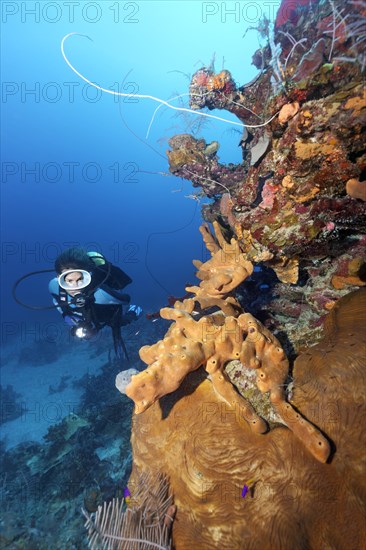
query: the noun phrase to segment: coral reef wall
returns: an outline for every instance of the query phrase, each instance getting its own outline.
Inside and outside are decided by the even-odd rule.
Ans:
[[[260,307],[266,310],[269,329],[285,330],[295,349],[319,336],[316,332],[324,317],[340,297],[366,282],[366,215],[365,90],[364,85],[366,26],[366,5],[364,1],[320,0],[316,2],[305,0],[301,2],[283,2],[274,27],[265,19],[257,28],[267,43],[253,55],[253,62],[260,72],[253,81],[245,85],[236,85],[228,70],[215,74],[212,68],[201,67],[193,76],[190,87],[191,108],[225,109],[235,114],[245,125],[238,139],[243,158],[241,165],[219,163],[219,142],[209,144],[188,134],[174,136],[169,143],[171,149],[168,153],[171,173],[190,180],[213,202],[203,207],[203,217],[210,222],[217,220],[239,240],[242,251],[253,261],[277,273],[269,282],[270,290],[261,299]],[[253,294],[245,306],[255,313]]]
[[[207,228],[200,229],[212,257],[207,263],[195,262],[201,284],[185,289],[195,296],[160,311],[163,318],[174,321],[164,339],[139,351],[148,368],[132,379],[125,393],[135,401],[132,436],[134,466],[131,483],[143,472],[157,467],[168,478],[177,510],[172,529],[173,547],[177,550],[190,548],[234,550],[363,548],[366,538],[366,430],[366,288],[366,269],[365,92],[364,85],[366,26],[366,3],[362,0],[301,0],[291,3],[283,0],[274,25],[265,19],[257,27],[266,44],[252,56],[259,75],[246,85],[237,85],[228,70],[200,67],[190,82],[190,106],[194,109],[225,109],[235,114],[244,124],[237,141],[243,153],[240,165],[219,163],[219,142],[210,143],[186,133],[170,138],[168,156],[171,173],[190,180],[212,202],[202,207],[203,218],[214,225],[217,243]]]
[[[238,408],[230,407],[216,392],[202,369],[187,375],[179,389],[156,402],[142,414],[134,415],[132,439],[134,466],[132,480],[142,471],[149,471],[152,465],[168,476],[177,511],[173,527],[173,543],[176,550],[184,550],[188,548],[237,550],[242,549],[274,549],[362,548],[366,537],[364,517],[366,496],[365,469],[365,357],[366,289],[350,294],[339,301],[327,319],[323,341],[303,353],[294,364],[294,387],[291,403],[305,413],[308,419],[331,437],[334,445],[334,453],[330,463],[323,464],[316,460],[287,427],[278,427],[263,435],[253,432]],[[244,491],[245,484],[250,491]]]

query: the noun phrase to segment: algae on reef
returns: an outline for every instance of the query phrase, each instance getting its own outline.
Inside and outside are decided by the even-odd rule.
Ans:
[[[190,91],[191,108],[225,109],[235,114],[245,125],[240,143],[244,161],[237,165],[220,163],[217,146],[213,154],[205,154],[207,147],[205,141],[186,134],[171,138],[168,154],[171,172],[176,176],[188,179],[213,201],[202,208],[203,217],[210,222],[216,220],[238,239],[242,250],[253,261],[274,271],[269,290],[261,300],[260,309],[265,310],[269,328],[286,332],[295,349],[320,337],[319,327],[322,320],[339,298],[354,288],[366,284],[366,208],[365,97],[364,76],[366,61],[363,47],[366,39],[364,2],[332,0],[315,2],[282,3],[274,28],[265,20],[258,26],[262,36],[267,36],[268,43],[253,55],[253,62],[260,70],[259,76],[247,85],[236,86],[228,73],[215,75],[210,68],[200,68],[191,79]],[[259,311],[251,299],[246,305],[254,314]],[[353,270],[356,258],[359,263],[358,271]],[[296,300],[293,288],[300,290]]]

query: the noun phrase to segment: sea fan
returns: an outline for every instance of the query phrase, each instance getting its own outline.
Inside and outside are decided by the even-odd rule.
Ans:
[[[145,473],[140,475],[136,484],[136,490],[132,492],[131,500],[126,508],[124,498],[115,498],[108,503],[104,502],[95,513],[89,514],[84,508],[82,511],[86,519],[85,526],[88,530],[89,548],[96,550],[171,550],[170,534],[175,508],[172,504],[172,496],[169,492],[169,486],[167,478],[162,474]]]

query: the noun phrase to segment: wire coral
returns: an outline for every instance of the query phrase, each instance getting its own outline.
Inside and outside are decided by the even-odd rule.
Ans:
[[[292,78],[294,82],[298,82],[313,75],[319,68],[324,62],[325,40],[321,37],[312,47],[310,50],[305,53],[301,59],[298,67],[295,73]]]
[[[70,36],[80,36],[85,37],[91,40],[89,36],[76,32],[72,32],[64,36],[61,42],[61,54],[67,64],[74,73],[91,86],[105,93],[120,97],[132,97],[129,93],[118,92],[100,86],[88,79],[73,66],[66,55],[64,47],[66,42]],[[220,117],[207,113],[198,113],[190,109],[173,105],[169,102],[149,94],[133,94],[133,98],[149,99],[173,110],[190,113],[192,113],[199,116],[206,117],[228,123],[229,124],[238,126],[242,126],[242,123],[237,122]]]
[[[355,0],[351,3],[357,12],[342,18],[342,23],[344,28],[344,32],[348,40],[353,41],[350,49],[352,56],[338,56],[334,58],[334,60],[343,61],[354,63],[358,63],[363,72],[366,66],[366,55],[365,51],[366,33],[366,2],[363,0]]]
[[[167,550],[171,549],[170,538],[171,526],[174,519],[176,508],[172,503],[172,496],[169,492],[169,485],[166,476],[151,471],[142,473],[138,476],[134,484],[135,489],[127,506],[124,498],[115,498],[108,503],[106,502],[99,506],[95,513],[89,514],[85,509],[81,510],[86,519],[85,526],[88,532],[89,546],[92,550],[100,549],[109,550]]]

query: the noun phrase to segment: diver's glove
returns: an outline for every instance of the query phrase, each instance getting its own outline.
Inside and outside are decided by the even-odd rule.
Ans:
[[[123,325],[126,325],[137,320],[142,314],[142,308],[139,306],[132,304],[128,307],[128,308],[126,312],[123,316]]]
[[[139,306],[131,304],[128,309],[127,312],[128,313],[132,312],[137,316],[135,317],[140,317],[142,313],[142,308]]]

